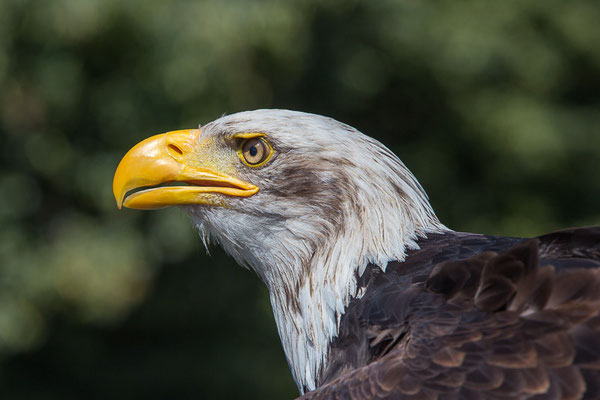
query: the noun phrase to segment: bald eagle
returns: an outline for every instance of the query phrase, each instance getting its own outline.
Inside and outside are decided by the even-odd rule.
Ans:
[[[113,191],[119,208],[153,209],[177,205],[186,208],[204,243],[217,242],[240,264],[255,271],[267,287],[282,345],[295,382],[303,398],[411,399],[600,399],[600,227],[569,229],[530,239],[456,232],[443,225],[436,216],[421,185],[399,159],[381,143],[336,120],[312,114],[282,110],[260,110],[227,115],[197,129],[175,131],[150,137],[132,148],[121,161],[114,176]]]

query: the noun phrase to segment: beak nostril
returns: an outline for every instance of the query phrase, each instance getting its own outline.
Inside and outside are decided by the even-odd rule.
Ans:
[[[171,143],[172,144],[168,144],[168,146],[167,146],[170,151],[178,155],[183,155],[183,151],[177,146],[176,145]]]

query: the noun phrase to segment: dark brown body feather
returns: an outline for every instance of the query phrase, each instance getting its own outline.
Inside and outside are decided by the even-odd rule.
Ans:
[[[421,249],[409,252],[406,262],[390,262],[384,274],[378,266],[370,266],[359,280],[366,292],[362,298],[352,301],[341,320],[339,336],[332,341],[327,368],[322,372],[318,389],[305,395],[306,399],[600,399],[600,227],[566,230],[528,240],[459,233],[434,234],[419,243]]]

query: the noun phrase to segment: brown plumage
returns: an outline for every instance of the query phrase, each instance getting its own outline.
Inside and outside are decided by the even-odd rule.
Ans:
[[[600,227],[565,230],[528,240],[448,232],[419,241],[420,249],[409,253],[405,263],[389,263],[386,273],[377,268],[369,268],[359,282],[367,290],[364,297],[351,303],[341,323],[339,336],[334,340],[329,355],[331,360],[318,389],[305,395],[302,399],[528,399],[600,399]]]

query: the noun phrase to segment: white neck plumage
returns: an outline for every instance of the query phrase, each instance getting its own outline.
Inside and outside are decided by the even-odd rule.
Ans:
[[[298,232],[318,232],[318,229],[311,229],[310,224],[315,222],[304,218],[288,220],[285,229],[279,229],[276,235],[279,245],[269,244],[272,250],[267,258],[262,260],[267,265],[253,266],[262,276],[269,289],[271,301],[280,337],[295,380],[300,390],[316,388],[319,373],[326,367],[328,347],[332,339],[337,336],[340,320],[351,299],[364,295],[357,289],[356,276],[361,276],[369,263],[377,265],[384,270],[389,261],[404,260],[407,249],[417,248],[416,240],[432,232],[439,232],[447,229],[439,221],[427,201],[426,196],[407,169],[403,169],[411,178],[409,184],[404,180],[401,187],[403,194],[399,195],[397,188],[393,185],[373,191],[358,193],[352,204],[344,204],[344,226],[340,229],[321,236],[315,239],[314,235],[304,237]]]

